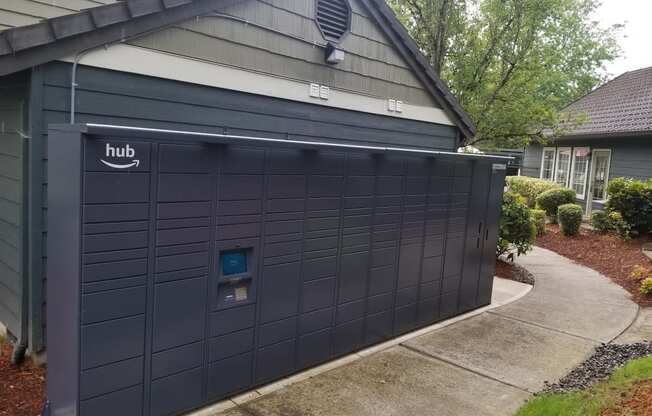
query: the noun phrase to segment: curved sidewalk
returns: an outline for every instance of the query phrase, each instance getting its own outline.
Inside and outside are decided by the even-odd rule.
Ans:
[[[525,296],[511,303],[482,312],[368,355],[327,372],[323,372],[293,384],[278,388],[260,398],[257,391],[240,400],[234,399],[238,406],[222,412],[202,412],[201,415],[242,416],[258,415],[345,416],[387,415],[442,416],[510,415],[547,381],[555,381],[585,359],[599,343],[612,341],[630,326],[637,316],[638,308],[629,298],[628,293],[600,274],[545,249],[535,248],[531,253],[518,259],[518,263],[535,275],[536,286]]]

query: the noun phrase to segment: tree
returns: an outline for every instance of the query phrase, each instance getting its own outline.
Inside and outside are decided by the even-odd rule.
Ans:
[[[397,15],[413,36],[435,70],[458,98],[477,126],[477,135],[465,144],[487,147],[522,147],[533,141],[545,142],[550,135],[559,134],[584,121],[582,115],[562,114],[562,109],[606,80],[603,65],[618,56],[619,51],[616,36],[622,24],[604,30],[589,18],[599,5],[596,0],[389,0]]]

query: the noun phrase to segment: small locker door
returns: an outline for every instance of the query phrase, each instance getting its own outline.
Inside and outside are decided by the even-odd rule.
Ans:
[[[491,302],[493,279],[495,270],[496,252],[497,241],[499,232],[499,226],[505,181],[506,171],[506,165],[501,163],[493,163],[491,167],[489,193],[487,206],[487,210],[483,240],[483,249],[477,302],[478,306],[484,306]]]

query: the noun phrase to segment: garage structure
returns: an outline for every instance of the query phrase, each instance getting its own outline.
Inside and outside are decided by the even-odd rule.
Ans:
[[[505,174],[505,161],[433,151],[280,140],[90,124],[82,126],[53,126],[50,133],[49,253],[49,327],[48,408],[52,415],[167,415],[193,409],[406,332],[490,303],[500,204]]]
[[[38,357],[48,348],[49,366],[108,382],[89,391],[78,391],[74,412],[128,395],[134,414],[166,414],[193,407],[423,325],[488,303],[491,266],[481,252],[491,250],[499,192],[489,194],[489,180],[500,182],[504,160],[451,155],[475,131],[472,123],[382,0],[320,0],[300,2],[281,0],[61,0],[55,5],[25,0],[0,4],[0,321],[15,340],[15,360],[26,350]],[[75,172],[85,187],[78,200],[83,223],[79,234],[48,238],[64,218],[50,213],[51,186],[64,177],[53,172],[73,130],[81,143],[102,143],[106,163]],[[115,325],[115,338],[104,328],[98,349],[96,358],[68,366],[53,341],[70,348],[70,339],[58,335],[72,323],[80,343],[89,329]],[[250,354],[251,373],[236,386],[210,387],[211,365]],[[66,246],[69,239],[79,238],[82,272],[75,283],[52,273],[52,251]],[[155,386],[173,385],[201,373],[201,392],[187,402],[159,403],[154,398]],[[117,341],[127,333],[120,323],[142,321],[145,332],[132,334],[147,343],[137,353]],[[156,329],[201,309],[204,319],[175,334]],[[51,293],[77,299],[81,308],[70,322]],[[229,335],[242,350],[215,353],[218,337]],[[102,180],[128,177],[123,191],[103,191]],[[198,359],[175,368],[156,368],[154,360]],[[221,198],[227,175],[234,192],[256,190],[257,194]],[[123,367],[131,370],[130,386],[111,384]],[[155,309],[176,297],[191,310]],[[265,267],[276,267],[279,286],[266,279]],[[304,330],[302,323],[311,313],[321,323]],[[113,205],[127,210],[105,214],[101,205]],[[314,263],[314,277],[304,281],[305,266]],[[235,328],[214,329],[214,322],[234,322]],[[180,192],[178,201],[161,197],[160,192]],[[115,357],[101,355],[104,347],[123,352]],[[182,181],[162,188],[162,177]],[[262,361],[284,363],[274,368],[260,367]],[[117,295],[119,312],[101,308],[113,305]],[[78,126],[69,131],[59,126],[67,123]],[[61,136],[49,137],[54,124]],[[310,341],[319,345],[314,350],[303,346]],[[81,343],[78,357],[88,357]],[[193,296],[203,290],[202,302]]]

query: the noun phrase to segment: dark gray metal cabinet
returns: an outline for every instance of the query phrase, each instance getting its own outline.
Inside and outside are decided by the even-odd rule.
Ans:
[[[194,134],[115,130],[90,126],[54,127],[50,132],[48,311],[49,351],[48,398],[50,415],[175,415],[431,323],[489,303],[504,171],[496,159],[451,155],[419,154],[288,143],[263,145]]]

